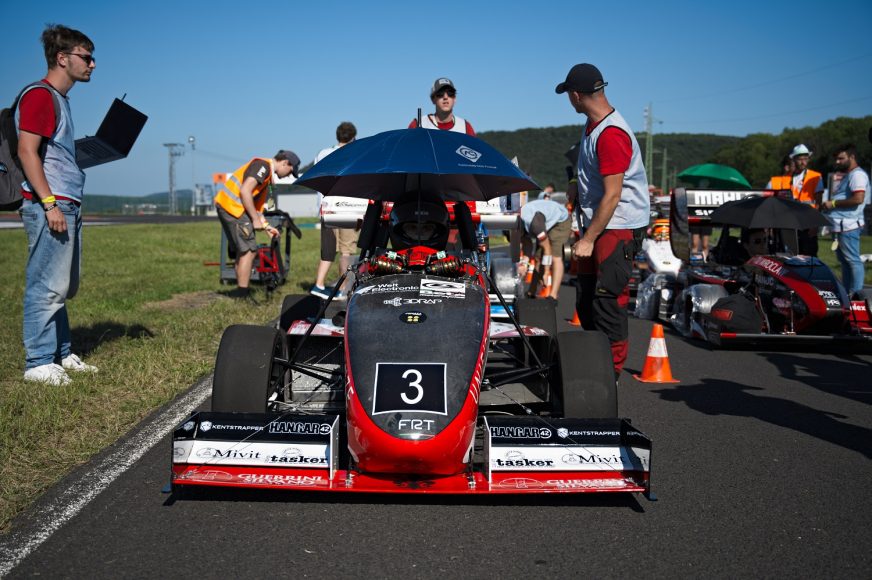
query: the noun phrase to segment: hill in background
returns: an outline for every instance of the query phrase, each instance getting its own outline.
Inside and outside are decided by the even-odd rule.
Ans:
[[[845,143],[852,143],[858,148],[858,164],[868,170],[872,161],[872,146],[868,137],[872,122],[872,115],[861,118],[836,118],[819,126],[785,130],[779,135],[761,133],[740,137],[703,134],[654,134],[653,185],[660,188],[663,182],[663,151],[666,151],[666,164],[667,189],[678,185],[676,174],[693,165],[712,162],[731,166],[739,170],[755,188],[763,188],[771,176],[780,173],[781,160],[796,144],[803,143],[813,152],[809,167],[825,175],[832,171],[832,155],[836,147]],[[582,125],[571,125],[562,127],[528,128],[513,131],[487,131],[477,135],[509,158],[517,157],[521,168],[542,187],[552,181],[558,190],[564,190],[567,182],[566,167],[570,163],[565,154],[581,137]],[[87,208],[88,213],[141,213],[142,209],[166,214],[169,203],[167,191],[140,197],[88,195]],[[177,203],[180,213],[189,213],[192,202],[191,189],[177,190]],[[647,135],[640,132],[637,136],[644,159]],[[302,190],[306,188],[291,186],[291,190]]]

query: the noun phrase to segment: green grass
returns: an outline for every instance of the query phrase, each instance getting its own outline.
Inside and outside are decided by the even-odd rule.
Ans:
[[[94,376],[74,375],[71,386],[55,387],[23,382],[24,354],[21,334],[26,238],[22,230],[0,230],[0,269],[3,273],[0,295],[5,310],[0,328],[0,530],[7,530],[11,518],[65,474],[123,435],[153,410],[173,399],[199,378],[211,372],[220,335],[227,325],[239,323],[262,324],[278,315],[283,295],[307,291],[313,282],[319,254],[319,235],[316,229],[303,229],[303,240],[293,239],[290,276],[268,302],[263,293],[257,293],[258,304],[241,303],[218,294],[233,287],[220,285],[218,267],[203,265],[217,260],[220,231],[217,221],[180,224],[85,227],[83,238],[83,270],[79,295],[68,302],[74,350],[101,370]]]

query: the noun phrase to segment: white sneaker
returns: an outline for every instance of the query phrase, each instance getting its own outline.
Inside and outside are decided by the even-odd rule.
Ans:
[[[72,381],[62,366],[52,363],[28,369],[24,372],[24,380],[29,381],[38,382],[48,384],[54,386],[62,386],[67,385]]]
[[[94,373],[98,372],[98,367],[84,363],[76,354],[71,354],[62,360],[61,364],[64,369],[79,372],[89,372]]]

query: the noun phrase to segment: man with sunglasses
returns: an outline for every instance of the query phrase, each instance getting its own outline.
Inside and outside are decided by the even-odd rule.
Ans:
[[[639,146],[629,125],[609,103],[604,91],[607,85],[598,69],[591,64],[583,63],[574,66],[555,90],[558,94],[567,93],[570,104],[577,113],[586,115],[587,119],[579,149],[577,178],[571,180],[568,195],[575,205],[582,236],[573,246],[573,254],[580,259],[578,281],[577,310],[584,329],[602,331],[610,340],[616,379],[620,374],[628,352],[628,321],[629,285],[633,256],[639,250],[650,220],[650,200],[647,180]]]
[[[95,66],[93,42],[81,32],[61,25],[49,25],[41,35],[48,71],[43,80],[25,87],[17,107],[18,154],[25,177],[22,187],[23,203],[19,211],[28,240],[28,255],[24,295],[23,334],[26,357],[24,379],[58,386],[70,383],[67,371],[96,372],[97,368],[84,362],[71,351],[71,339],[66,300],[76,294],[79,285],[82,223],[80,210],[86,176],[77,164],[73,121],[67,95],[76,82],[89,82]]]
[[[431,102],[436,106],[435,114],[429,114],[422,118],[421,123],[422,128],[453,131],[475,136],[475,132],[471,124],[464,119],[454,114],[453,110],[456,100],[456,88],[451,80],[445,77],[436,79],[430,93]],[[408,128],[414,128],[418,126],[418,121],[414,118]]]

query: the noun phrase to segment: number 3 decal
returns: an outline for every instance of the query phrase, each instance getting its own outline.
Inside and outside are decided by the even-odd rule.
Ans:
[[[409,374],[415,376],[414,380],[409,382],[409,386],[417,390],[417,395],[413,398],[409,398],[405,393],[401,393],[401,398],[406,404],[413,405],[417,404],[422,400],[424,391],[420,383],[422,379],[422,375],[421,372],[415,369],[407,369],[402,375],[402,379],[408,379]]]

